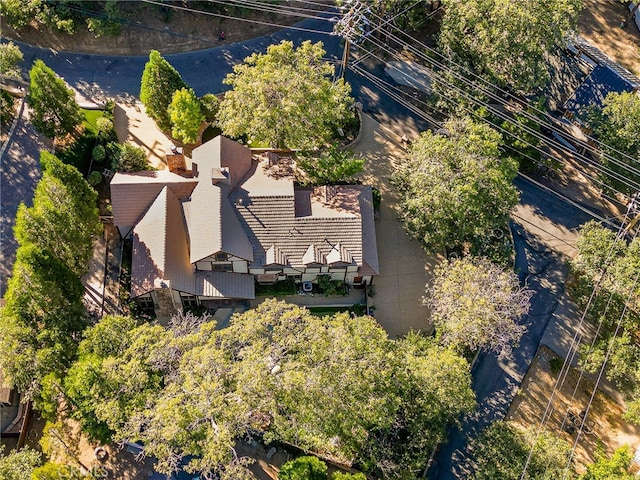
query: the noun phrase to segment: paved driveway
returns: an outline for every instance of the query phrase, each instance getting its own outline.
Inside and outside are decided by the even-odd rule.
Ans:
[[[17,246],[13,233],[16,214],[19,204],[23,202],[28,205],[32,205],[33,192],[41,174],[40,170],[39,155],[40,150],[46,148],[45,143],[36,132],[28,120],[28,112],[26,108],[20,110],[21,115],[17,122],[14,132],[0,160],[0,299],[4,296],[14,263]]]
[[[400,146],[400,138],[367,115],[363,115],[363,131],[360,139],[353,149],[357,153],[362,155],[366,160],[363,178],[363,183],[377,187],[381,192],[382,198],[380,217],[376,222],[376,234],[380,267],[380,275],[373,280],[375,294],[369,303],[375,307],[375,316],[392,338],[406,333],[411,329],[432,330],[428,308],[422,304],[425,286],[430,280],[434,265],[438,262],[435,258],[427,256],[420,244],[407,235],[399,218],[399,198],[394,192],[389,179],[397,164],[405,158],[405,153]]]

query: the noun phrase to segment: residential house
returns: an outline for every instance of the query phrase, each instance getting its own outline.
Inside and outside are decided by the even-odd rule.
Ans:
[[[584,115],[589,107],[601,107],[604,99],[610,92],[625,92],[640,91],[640,79],[582,38],[578,37],[571,45],[571,50],[593,69],[564,105],[565,112],[570,117]]]
[[[592,130],[582,123],[590,109],[602,107],[604,100],[609,93],[616,92],[640,92],[640,80],[597,48],[578,36],[569,46],[569,47],[582,66],[588,69],[588,74],[563,105],[562,117],[558,119],[551,117],[547,118],[558,128],[553,133],[554,138],[566,147],[583,155],[593,146],[589,136]]]
[[[112,210],[115,224],[123,238],[130,238],[132,243],[131,296],[144,308],[154,308],[159,316],[169,315],[178,308],[202,305],[212,308],[233,305],[255,298],[255,283],[269,284],[289,278],[299,282],[315,282],[320,274],[356,287],[368,285],[379,271],[371,186],[327,186],[312,188],[299,188],[294,185],[291,159],[280,159],[277,155],[254,156],[248,148],[221,135],[193,150],[191,170],[177,160],[175,149],[171,153],[172,171],[151,171],[115,174],[111,181]]]

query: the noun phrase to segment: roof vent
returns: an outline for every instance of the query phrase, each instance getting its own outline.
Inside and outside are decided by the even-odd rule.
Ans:
[[[211,172],[212,185],[216,185],[224,183],[229,184],[229,171],[227,167],[216,168],[214,167]]]

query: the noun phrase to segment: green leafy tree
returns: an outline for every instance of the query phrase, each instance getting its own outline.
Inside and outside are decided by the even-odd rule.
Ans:
[[[354,176],[362,171],[365,163],[364,159],[356,158],[352,151],[340,149],[338,145],[333,144],[318,155],[313,153],[304,155],[298,158],[296,162],[298,167],[303,170],[310,183],[317,185],[326,185],[349,181]]]
[[[422,241],[429,252],[436,252],[448,248],[479,250],[495,231],[504,229],[511,210],[518,202],[518,193],[512,182],[517,172],[517,162],[509,158],[500,158],[499,146],[501,141],[500,135],[485,124],[474,123],[468,118],[450,120],[444,124],[449,134],[443,135],[427,131],[412,145],[408,161],[404,163],[392,178],[402,197],[402,217],[411,235]]]
[[[201,104],[193,91],[188,88],[183,88],[174,92],[171,103],[168,108],[168,112],[171,120],[173,137],[184,143],[195,143],[198,139],[198,132],[205,118],[201,110]]]
[[[76,347],[74,337],[86,327],[82,302],[83,286],[77,276],[49,252],[41,250],[32,244],[18,248],[12,277],[9,281],[6,296],[6,304],[0,313],[0,345],[4,354],[0,359],[0,367],[12,385],[16,386],[27,398],[34,398],[38,395],[42,379],[50,372],[63,372],[74,358]]]
[[[174,92],[188,87],[179,74],[171,64],[164,59],[158,51],[152,50],[149,56],[149,60],[146,64],[142,75],[141,84],[140,99],[145,106],[147,114],[153,119],[161,130],[168,131],[171,129],[171,122],[168,110],[169,105],[171,104]]]
[[[331,475],[331,480],[367,480],[365,475],[362,473],[352,473],[336,472]]]
[[[148,161],[146,152],[141,148],[128,143],[120,144],[113,142],[108,145],[107,149],[110,153],[110,157],[112,162],[112,169],[116,171],[125,172],[133,172],[149,170],[153,169]]]
[[[170,335],[162,326],[138,325],[131,317],[106,316],[96,325],[86,330],[78,351],[78,359],[72,366],[64,379],[63,388],[64,396],[73,407],[70,413],[71,417],[79,420],[84,430],[92,439],[106,443],[112,440],[114,435],[119,439],[124,438],[123,429],[138,409],[143,409],[153,395],[157,395],[160,389],[163,375],[162,365],[166,362],[163,356],[167,354],[167,345]],[[48,400],[54,404],[58,403],[55,397],[59,390]]]
[[[55,72],[38,59],[30,70],[30,91],[28,99],[33,111],[32,122],[38,131],[50,138],[67,135],[73,133],[78,125],[80,125],[84,117],[80,108],[75,100],[75,94]]]
[[[13,120],[16,116],[15,99],[10,93],[5,90],[0,90],[0,125],[10,125]]]
[[[245,59],[244,63],[234,67],[234,72],[228,75],[224,82],[232,87],[221,102],[218,114],[218,123],[224,134],[233,137],[246,136],[250,142],[265,143],[272,147],[279,148],[311,149],[327,142],[337,129],[353,117],[353,100],[350,96],[350,86],[342,80],[333,83],[334,66],[322,60],[325,53],[321,42],[314,44],[307,40],[296,50],[291,41],[283,41],[279,44],[269,46],[266,54],[254,54]]]
[[[554,480],[563,477],[564,472],[570,448],[569,444],[555,435],[548,431],[538,432],[534,429],[525,430],[515,424],[502,421],[496,421],[488,427],[472,442],[473,474],[470,478],[474,480],[519,480],[530,452],[531,446],[535,444],[526,472],[526,478],[532,480]]]
[[[544,85],[549,77],[545,61],[546,54],[556,45],[565,46],[567,34],[577,27],[578,16],[581,10],[581,0],[532,0],[524,2],[514,2],[510,0],[443,0],[445,10],[438,41],[440,49],[448,56],[488,80],[524,93],[529,92]]]
[[[426,8],[429,4],[428,2],[420,2],[408,5],[406,1],[402,0],[372,0],[369,4],[375,9],[376,13],[379,17],[383,17],[389,22],[400,30],[405,31],[418,28],[423,25],[428,12]],[[379,34],[377,31],[373,34]]]
[[[30,479],[32,474],[33,470],[42,464],[42,457],[40,453],[29,448],[25,448],[16,452],[4,453],[4,445],[0,449],[0,480],[21,480]]]
[[[611,457],[608,457],[601,452],[598,454],[595,462],[587,466],[587,472],[579,477],[580,480],[632,480],[638,477],[628,473],[632,463],[633,455],[632,450],[627,444],[615,450]]]
[[[628,179],[640,185],[640,176],[633,172],[640,157],[640,138],[638,138],[638,130],[640,123],[640,98],[636,92],[611,92],[604,99],[602,108],[592,110],[588,116],[588,121],[596,137],[602,142],[601,150],[604,155],[601,162],[614,173],[603,174],[605,182],[613,188],[628,193],[635,193],[635,190],[620,179]]]
[[[75,167],[63,163],[51,153],[43,151],[40,158],[43,175],[34,192],[33,207],[27,207],[23,203],[18,210],[15,231],[16,238],[21,245],[34,244],[45,250],[49,251],[79,277],[86,273],[93,248],[93,239],[101,227],[98,221],[97,194]]]
[[[100,421],[112,432],[111,439],[134,439],[143,442],[146,453],[158,458],[157,469],[168,474],[178,468],[176,459],[189,457],[185,470],[210,475],[223,473],[230,478],[243,472],[244,462],[235,463],[234,443],[249,432],[259,432],[266,441],[283,441],[345,461],[354,461],[373,474],[388,477],[421,471],[431,448],[443,438],[449,425],[474,406],[468,363],[452,351],[435,345],[432,340],[415,334],[398,341],[391,341],[371,317],[352,318],[348,313],[319,318],[300,307],[272,300],[233,318],[230,327],[218,331],[215,322],[187,316],[173,321],[169,329],[147,325],[134,327],[125,320],[107,319],[87,331],[80,347],[79,359],[69,371],[64,387],[69,402],[77,406],[77,416],[86,428],[98,427]]]
[[[5,354],[0,357],[0,367],[13,385],[29,398],[37,397],[43,378],[50,373],[62,374],[74,358],[77,345],[76,337],[86,326],[82,301],[84,291],[80,276],[84,274],[92,249],[92,240],[99,227],[96,204],[96,194],[74,167],[64,164],[49,152],[41,152],[42,177],[35,190],[32,207],[19,206],[14,235],[20,244],[6,294],[6,305],[0,312],[0,347]]]
[[[571,263],[574,280],[569,286],[571,295],[581,308],[589,307],[587,317],[591,322],[599,324],[600,332],[598,340],[592,345],[585,345],[580,350],[580,365],[587,371],[593,373],[598,372],[607,358],[605,373],[607,379],[615,383],[626,397],[627,410],[624,417],[629,421],[640,424],[640,348],[636,342],[637,326],[640,321],[640,288],[637,282],[637,267],[640,262],[640,241],[636,236],[629,242],[617,236],[615,232],[595,222],[588,222],[582,228],[576,244],[579,253]],[[591,293],[598,283],[598,294],[591,299]]]
[[[9,42],[0,44],[0,77],[19,78],[20,76],[20,70],[18,65],[23,59],[23,55],[20,49],[12,42]]]
[[[3,0],[0,4],[0,17],[9,24],[15,28],[23,28],[36,18],[42,7],[42,0]]]
[[[278,480],[328,480],[327,469],[327,465],[316,457],[310,456],[303,456],[289,461],[282,465],[278,475]]]
[[[34,480],[80,480],[85,477],[81,475],[79,467],[68,465],[48,462],[33,471],[31,479]]]
[[[112,37],[116,36],[120,33],[122,24],[119,18],[120,12],[117,0],[108,0],[104,2],[101,18],[91,17],[86,19],[87,27],[89,31],[93,33],[96,38],[112,36]]]
[[[431,289],[427,291],[428,301],[433,308],[433,319],[439,340],[446,345],[473,351],[480,349],[497,352],[501,357],[510,355],[513,346],[517,345],[527,326],[519,325],[519,320],[528,312],[533,291],[520,287],[517,275],[511,272],[506,272],[485,258],[465,258],[443,262],[436,268],[434,281]]]
[[[210,93],[203,95],[200,99],[202,111],[204,114],[206,121],[211,123],[215,122],[219,108],[219,102],[218,97],[214,94]]]

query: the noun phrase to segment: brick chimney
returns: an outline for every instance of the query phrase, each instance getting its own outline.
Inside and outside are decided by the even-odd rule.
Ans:
[[[172,143],[166,153],[166,159],[168,167],[170,172],[182,175],[186,172],[186,163],[182,147],[177,147],[174,145]]]

